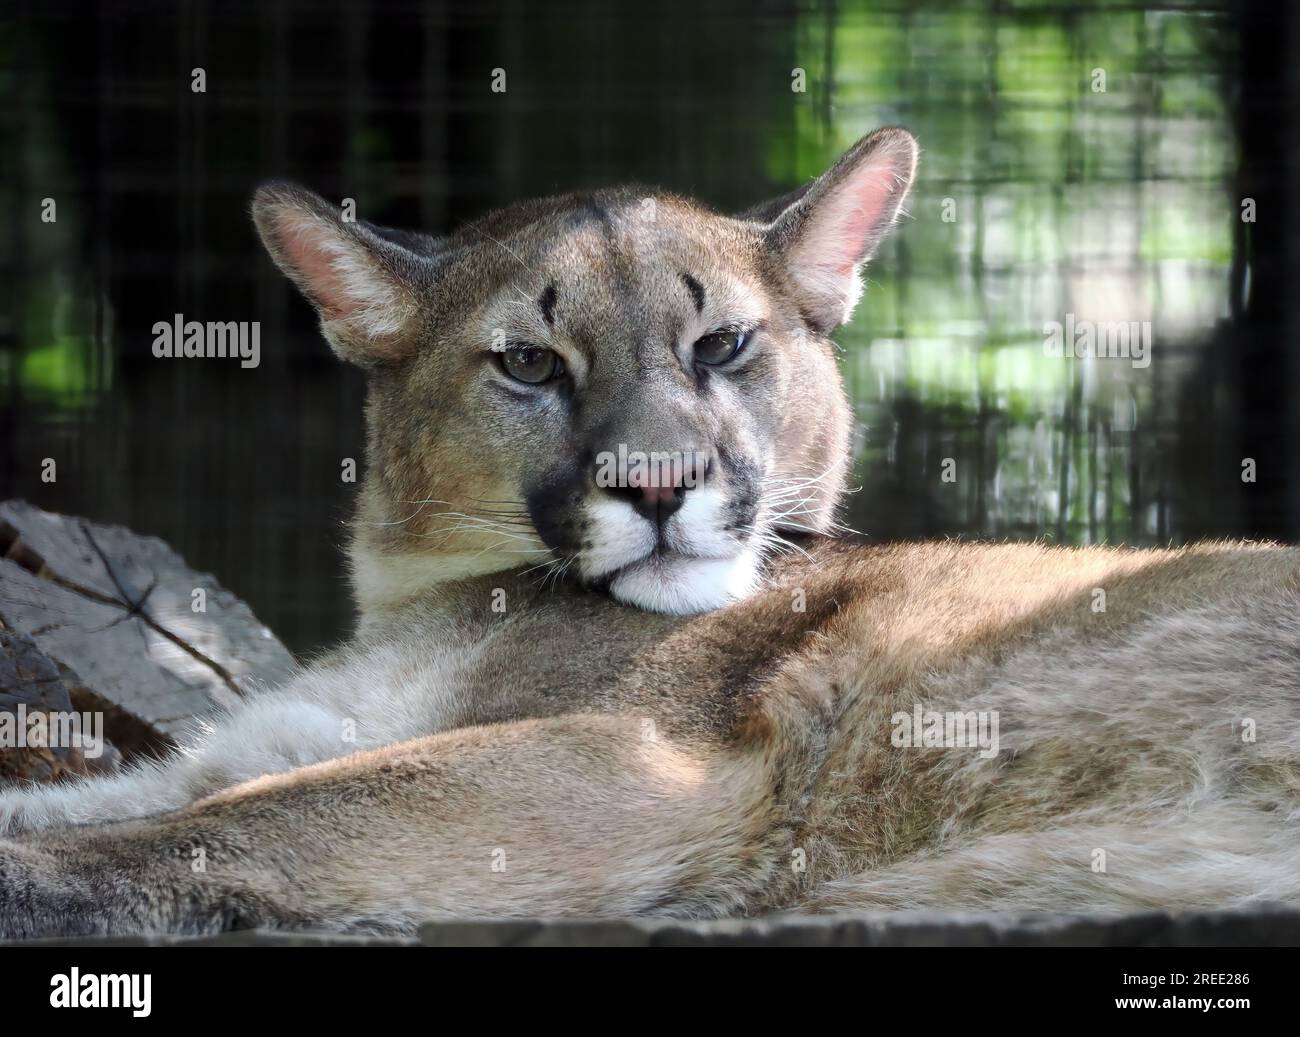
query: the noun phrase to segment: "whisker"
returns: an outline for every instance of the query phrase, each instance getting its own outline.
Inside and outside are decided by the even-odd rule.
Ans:
[[[560,563],[561,559],[549,559],[522,571],[519,575],[524,576],[540,568],[554,566]]]
[[[541,543],[540,539],[535,536],[495,528],[491,526],[456,525],[451,527],[436,529],[424,534],[415,534],[421,538],[431,538],[437,536],[441,536],[445,539],[458,532],[484,533],[508,539],[530,543]]]

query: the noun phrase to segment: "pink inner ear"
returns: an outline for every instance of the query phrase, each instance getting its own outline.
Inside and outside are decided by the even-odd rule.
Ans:
[[[333,232],[310,216],[284,216],[277,220],[281,246],[288,260],[301,279],[304,286],[328,318],[335,319],[346,316],[362,307],[365,303],[349,291],[347,281],[340,269],[341,261],[345,261],[345,255]]]
[[[826,207],[825,218],[829,238],[834,244],[828,253],[834,272],[842,276],[850,276],[854,267],[872,248],[875,238],[882,229],[882,220],[893,198],[896,175],[890,162],[868,164],[837,191]]]

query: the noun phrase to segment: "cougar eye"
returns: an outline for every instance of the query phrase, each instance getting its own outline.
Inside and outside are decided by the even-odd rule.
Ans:
[[[558,354],[547,348],[530,345],[521,345],[508,348],[499,354],[502,368],[512,378],[523,383],[539,384],[560,376],[564,370],[563,362]]]
[[[694,346],[695,359],[704,364],[712,366],[724,364],[733,359],[742,349],[746,340],[746,333],[735,329],[729,329],[711,333],[698,339]]]

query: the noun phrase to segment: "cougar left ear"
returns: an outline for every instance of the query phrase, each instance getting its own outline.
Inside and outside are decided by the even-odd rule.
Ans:
[[[918,154],[916,139],[900,127],[877,130],[858,141],[833,167],[809,185],[778,200],[779,208],[769,213],[761,207],[746,215],[767,223],[765,234],[770,248],[782,257],[806,316],[819,330],[828,332],[849,319],[861,293],[860,267],[872,256],[896,218],[914,179]]]
[[[300,186],[281,182],[265,184],[256,191],[252,206],[254,222],[271,257],[317,309],[325,336],[340,358],[366,367],[401,360],[414,352],[419,336],[418,314],[421,295],[429,290],[434,279],[435,259],[425,250],[434,240],[343,220],[339,208]]]

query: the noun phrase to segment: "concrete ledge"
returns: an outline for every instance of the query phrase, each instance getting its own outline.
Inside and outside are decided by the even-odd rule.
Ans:
[[[767,918],[693,922],[654,919],[459,921],[435,922],[421,927],[417,938],[353,937],[325,934],[259,931],[232,932],[210,937],[167,936],[33,941],[9,946],[299,946],[580,947],[769,946],[846,947],[994,946],[1188,947],[1300,946],[1300,909],[1265,907],[1248,911],[1179,913],[1154,912],[1114,917],[1055,914],[964,914],[924,911],[817,916],[780,915]]]

